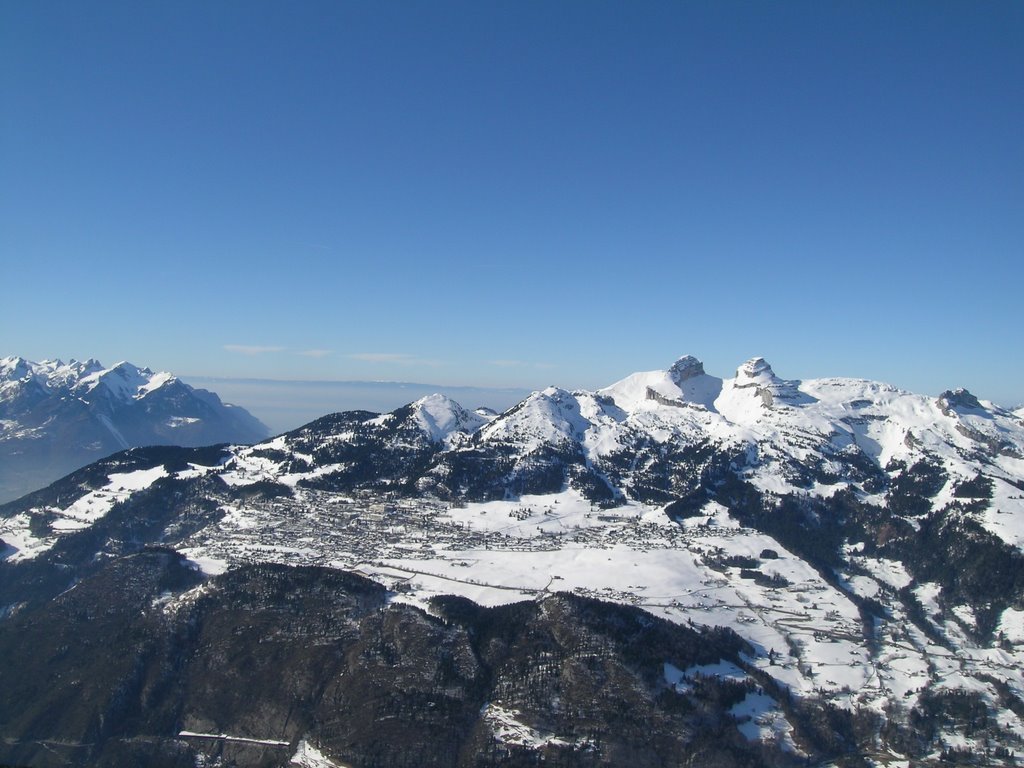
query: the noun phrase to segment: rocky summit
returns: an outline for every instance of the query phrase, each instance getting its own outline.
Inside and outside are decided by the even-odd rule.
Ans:
[[[1013,764],[1024,744],[1024,430],[1020,415],[955,389],[933,398],[860,379],[783,380],[759,357],[741,365],[732,379],[712,376],[691,356],[663,370],[637,373],[595,392],[547,388],[501,414],[467,408],[436,394],[389,413],[341,412],[250,447],[132,449],[104,459],[0,508],[0,654],[7,660],[0,702],[0,762],[29,765],[685,765],[724,766]]]

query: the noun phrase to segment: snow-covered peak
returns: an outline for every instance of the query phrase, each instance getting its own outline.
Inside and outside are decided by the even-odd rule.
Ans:
[[[676,362],[668,371],[669,376],[679,389],[682,402],[700,405],[709,410],[715,410],[714,402],[721,392],[723,384],[722,379],[706,374],[702,362],[693,356],[685,356]]]
[[[137,399],[177,379],[172,374],[165,372],[155,373],[148,368],[140,368],[126,361],[122,361],[110,368],[94,370],[81,377],[75,389],[91,392],[102,386],[114,397],[120,400]]]
[[[660,408],[665,406],[698,405],[708,410],[714,410],[714,401],[721,391],[723,380],[706,374],[702,362],[695,357],[688,355],[679,359],[666,371],[654,371],[634,373],[618,382],[598,391],[599,395],[611,397],[619,407],[628,412]]]
[[[59,359],[36,362],[12,356],[0,359],[0,381],[12,382],[31,379],[48,391],[75,390],[81,393],[90,392],[102,383],[118,399],[137,398],[174,380],[170,373],[155,373],[147,368],[140,368],[124,361],[110,368],[106,368],[98,361],[91,358],[85,361],[70,360],[66,363]]]
[[[455,432],[472,433],[487,423],[487,419],[464,408],[457,402],[443,394],[435,393],[422,398],[412,403],[413,417],[424,432],[433,440],[437,442],[443,441]]]
[[[534,392],[525,400],[483,427],[479,435],[486,441],[494,440],[521,443],[529,451],[543,444],[557,444],[567,440],[579,441],[591,423],[581,414],[579,401],[571,392],[555,387],[549,387],[541,391]]]
[[[743,363],[737,370],[735,379],[737,386],[772,383],[778,380],[770,364],[763,357],[755,357]]]
[[[251,443],[266,437],[267,428],[244,409],[221,402],[215,394],[189,386],[169,373],[157,373],[124,361],[108,369],[95,359],[62,361],[57,359],[35,362],[18,357],[0,358],[0,502],[35,489],[112,452],[135,446],[170,445],[195,446],[222,443]]]
[[[13,381],[23,378],[31,373],[30,363],[23,358],[15,356],[0,358],[0,379],[7,381]]]
[[[79,361],[72,359],[66,366],[57,360],[57,367],[50,377],[51,381],[60,381],[61,385],[65,385],[70,381],[74,381],[83,377],[103,370],[104,366],[97,360],[92,357],[85,361]]]
[[[768,362],[763,357],[755,357],[745,362],[737,369],[736,376],[723,391],[723,396],[716,400],[716,406],[725,413],[731,413],[739,422],[745,422],[761,408],[769,409],[782,405],[805,405],[814,402],[814,398],[802,391],[802,382],[785,380],[778,377]]]
[[[18,356],[12,356],[0,359],[0,381],[7,382],[32,381],[45,390],[64,389],[73,386],[85,375],[102,370],[102,366],[95,360],[80,362],[73,359],[67,364],[58,359],[35,362]]]

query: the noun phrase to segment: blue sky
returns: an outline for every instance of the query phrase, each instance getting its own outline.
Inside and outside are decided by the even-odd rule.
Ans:
[[[632,371],[666,367],[685,352],[701,357],[710,373],[727,376],[746,358],[763,354],[783,377],[865,376],[926,393],[960,385],[1006,405],[1024,401],[1021,294],[1024,275],[1024,3],[960,3],[262,2],[44,2],[0,4],[0,258],[5,296],[0,305],[0,355],[118,359],[194,376],[423,381],[474,386],[603,386]]]

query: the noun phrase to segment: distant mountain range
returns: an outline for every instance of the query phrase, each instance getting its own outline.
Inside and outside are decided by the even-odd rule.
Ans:
[[[218,443],[253,443],[268,436],[267,428],[243,408],[221,402],[215,393],[189,386],[169,373],[159,373],[124,362],[108,368],[95,360],[32,362],[19,357],[0,358],[0,501],[6,501],[46,485],[76,469],[112,453],[132,447],[151,445],[197,446]]]
[[[322,766],[661,765],[735,766],[1013,764],[1024,743],[1024,416],[955,388],[932,398],[862,379],[786,380],[760,357],[743,363],[731,378],[714,377],[689,355],[664,370],[635,373],[599,391],[539,390],[502,413],[467,409],[444,395],[429,395],[389,413],[344,411],[249,447],[135,449],[109,457],[0,509],[0,656],[8,662],[0,698],[0,762],[46,765],[313,764]]]
[[[532,390],[516,387],[448,386],[442,384],[398,381],[320,380],[259,379],[243,378],[183,376],[187,383],[216,391],[220,397],[231,402],[242,403],[268,425],[273,435],[292,430],[328,413],[357,409],[387,412],[427,395],[442,393],[468,406],[485,406],[502,411],[528,396]]]

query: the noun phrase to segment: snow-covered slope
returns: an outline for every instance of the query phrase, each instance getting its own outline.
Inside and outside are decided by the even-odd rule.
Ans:
[[[715,410],[715,401],[722,392],[723,380],[706,374],[702,363],[693,356],[684,356],[666,371],[653,371],[633,374],[614,384],[598,391],[599,395],[610,397],[622,408],[630,412],[642,409],[663,406],[699,406],[711,411]]]
[[[480,413],[467,410],[450,398],[442,394],[434,394],[422,398],[412,404],[414,418],[419,426],[433,441],[444,442],[456,433],[473,433],[490,420]]]
[[[515,443],[527,452],[543,445],[556,445],[563,442],[580,440],[591,423],[581,414],[579,402],[573,394],[555,387],[550,387],[542,391],[534,393],[521,403],[489,423],[480,433],[480,442]]]
[[[77,468],[113,452],[135,446],[160,444],[199,445],[226,442],[250,443],[266,437],[267,429],[242,408],[221,402],[214,393],[190,387],[171,374],[138,367],[123,361],[108,369],[95,360],[63,362],[57,361],[32,362],[18,357],[0,358],[0,487],[0,502],[40,487]]]

